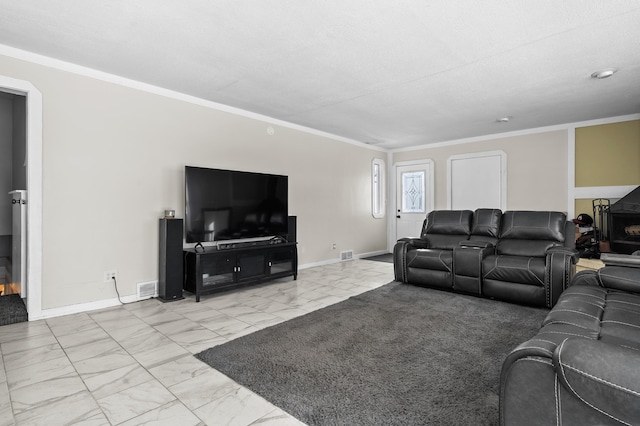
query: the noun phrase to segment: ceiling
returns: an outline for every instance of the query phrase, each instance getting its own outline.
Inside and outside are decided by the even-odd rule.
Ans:
[[[378,0],[188,0],[0,0],[0,44],[51,57],[372,145],[392,149],[640,112],[640,0],[536,0],[487,1],[415,0],[392,1]],[[620,69],[611,79],[590,79],[591,72],[612,67]],[[511,115],[508,123],[498,123],[496,119]]]

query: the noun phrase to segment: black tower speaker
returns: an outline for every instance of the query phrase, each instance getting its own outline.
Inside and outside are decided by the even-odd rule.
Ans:
[[[182,249],[183,237],[183,219],[160,219],[159,258],[159,270],[158,297],[161,301],[166,302],[183,299],[183,253]]]
[[[288,236],[287,241],[290,242],[297,242],[297,217],[295,216],[288,216]]]

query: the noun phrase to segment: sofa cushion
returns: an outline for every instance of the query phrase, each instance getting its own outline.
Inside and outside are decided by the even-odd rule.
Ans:
[[[560,212],[538,211],[508,211],[504,213],[502,220],[500,238],[505,239],[532,240],[549,240],[564,243],[564,232],[566,220],[566,215]]]
[[[606,299],[606,307],[602,315],[600,335],[600,340],[610,343],[633,347],[635,349],[640,349],[640,295],[627,293],[614,290],[610,290]]]
[[[545,270],[545,258],[536,258],[512,256],[489,255],[482,261],[483,271],[483,279],[487,279],[492,280],[539,286],[544,286]]]
[[[471,231],[471,239],[483,240],[491,242],[495,242],[499,236],[502,216],[502,211],[498,209],[478,209],[474,212]]]
[[[428,240],[430,248],[438,249],[451,250],[458,245],[460,241],[468,240],[470,232],[473,212],[469,210],[453,210],[451,211],[441,210],[430,212],[427,216],[426,222],[423,229],[422,238]]]
[[[640,295],[600,287],[584,285],[573,285],[564,291],[557,303],[547,316],[540,331],[539,335],[545,335],[547,340],[553,340],[557,345],[564,338],[579,336],[634,348],[640,350]]]
[[[407,254],[407,268],[417,268],[452,272],[452,262],[453,252],[451,251],[426,249],[416,249]]]
[[[601,327],[600,322],[606,303],[607,291],[601,287],[591,286],[573,286],[565,290],[554,307],[543,321],[541,330],[536,338],[539,344],[543,342],[552,351],[565,339],[569,337],[583,337],[591,339],[598,339]]]

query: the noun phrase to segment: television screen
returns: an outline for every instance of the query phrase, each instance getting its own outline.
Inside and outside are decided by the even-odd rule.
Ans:
[[[192,243],[276,236],[283,236],[287,235],[288,201],[288,176],[185,166],[185,238],[187,243]]]

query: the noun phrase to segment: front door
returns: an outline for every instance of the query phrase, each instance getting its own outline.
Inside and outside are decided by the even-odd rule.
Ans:
[[[396,166],[396,240],[405,237],[411,237],[415,238],[420,236],[422,225],[427,213],[433,209],[433,163],[430,161],[426,162]]]

